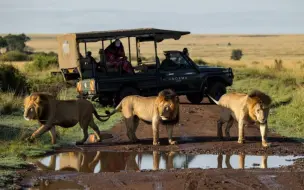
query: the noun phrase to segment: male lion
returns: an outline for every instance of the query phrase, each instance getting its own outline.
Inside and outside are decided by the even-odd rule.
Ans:
[[[139,119],[147,123],[152,123],[153,139],[153,145],[159,145],[159,123],[166,125],[167,130],[168,134],[168,138],[169,144],[176,144],[176,141],[172,141],[173,125],[179,122],[179,97],[172,89],[166,89],[160,92],[159,92],[158,96],[149,97],[145,97],[137,95],[132,95],[125,97],[115,109],[113,112],[106,111],[109,117],[121,109],[127,130],[127,135],[129,139],[133,142],[137,142],[138,140],[135,133],[137,128],[139,124]]]
[[[221,97],[219,101],[214,100],[210,95],[208,95],[216,104],[223,107],[222,111],[220,115],[220,118],[217,123],[217,136],[221,138],[223,137],[222,130],[222,125],[227,122],[226,128],[225,132],[227,137],[231,137],[229,131],[235,119],[238,123],[238,143],[244,143],[244,125],[248,125],[250,123],[255,122],[259,123],[260,127],[260,131],[262,139],[262,147],[268,147],[267,140],[266,141],[268,126],[267,122],[271,101],[272,101],[270,97],[264,93],[258,90],[254,90],[248,94],[238,93],[233,93],[225,94]]]
[[[90,126],[94,131],[97,137],[99,138],[98,141],[101,141],[101,135],[97,125],[94,122],[93,117],[93,113],[97,119],[101,121],[105,121],[110,118],[107,116],[102,116],[98,115],[92,103],[87,100],[83,99],[73,100],[58,100],[53,96],[49,94],[45,93],[33,93],[24,99],[24,118],[27,120],[37,120],[41,126],[39,129],[37,129],[30,137],[26,138],[31,142],[37,137],[48,131],[50,132],[52,144],[56,144],[56,139],[55,124],[64,128],[69,128],[75,126],[79,122],[81,127],[83,131],[84,136],[82,140],[76,142],[77,145],[82,144],[87,140],[88,136],[88,126]],[[108,117],[104,120],[100,117]]]

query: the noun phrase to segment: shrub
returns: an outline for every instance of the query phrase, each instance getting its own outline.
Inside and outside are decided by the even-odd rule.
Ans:
[[[59,96],[58,95],[62,90],[66,88],[66,84],[64,81],[62,76],[58,76],[54,77],[55,76],[50,76],[44,79],[30,79],[28,80],[29,90],[31,92],[47,92],[55,96]]]
[[[243,54],[241,49],[234,49],[233,51],[232,49],[231,59],[236,60],[240,60],[242,58]]]
[[[257,61],[253,61],[251,64],[256,65],[261,63]]]
[[[53,54],[39,53],[31,55],[33,62],[26,65],[25,68],[26,71],[40,71],[48,69],[54,67],[58,67],[58,59],[57,55]]]
[[[10,51],[5,53],[1,55],[0,56],[0,60],[5,62],[6,61],[26,61],[30,60],[30,58],[27,54],[17,51]]]
[[[22,112],[21,107],[22,109],[22,104],[23,102],[21,97],[15,96],[15,93],[13,92],[8,92],[6,93],[0,93],[0,115],[9,115],[13,113],[14,112]]]
[[[282,60],[279,60],[275,59],[274,69],[277,71],[281,71],[284,70],[282,62]]]
[[[1,85],[0,86],[0,90],[4,92],[10,91],[14,91],[15,93],[15,95],[20,94],[25,94],[23,93],[27,92],[26,77],[17,69],[11,65],[3,64],[4,63],[0,64],[0,81]]]
[[[195,62],[195,63],[199,65],[207,65],[207,61],[206,63],[205,61],[201,59],[197,59],[193,61]]]

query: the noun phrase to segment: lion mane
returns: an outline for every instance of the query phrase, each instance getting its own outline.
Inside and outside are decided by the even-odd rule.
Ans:
[[[217,101],[213,99],[210,95],[208,95],[215,103],[223,108],[221,111],[219,120],[217,122],[217,136],[223,139],[222,128],[223,123],[227,123],[225,131],[227,137],[230,137],[230,133],[229,131],[233,124],[235,119],[238,123],[238,143],[244,143],[244,126],[254,122],[259,124],[262,138],[262,146],[267,148],[268,144],[266,139],[267,137],[268,124],[267,121],[272,100],[270,96],[258,90],[254,90],[247,94],[241,93],[231,93],[225,94]]]
[[[76,142],[76,144],[83,144],[88,137],[88,125],[94,130],[99,142],[101,139],[101,135],[97,125],[94,123],[93,114],[99,121],[105,121],[110,118],[107,116],[99,115],[94,107],[90,101],[84,99],[72,100],[59,100],[50,94],[42,92],[37,92],[27,96],[24,100],[24,118],[27,120],[37,120],[40,126],[27,140],[32,141],[44,133],[48,131],[50,132],[52,144],[56,144],[56,135],[55,126],[57,125],[64,128],[69,128],[75,126],[78,122],[83,131],[84,136],[82,140]],[[107,117],[106,119],[102,119],[102,117]]]
[[[176,144],[176,141],[173,141],[172,138],[173,128],[175,124],[179,122],[179,114],[180,116],[179,108],[180,104],[178,95],[174,91],[170,89],[166,89],[159,92],[157,96],[145,97],[137,95],[131,95],[124,98],[119,104],[112,112],[106,111],[107,116],[110,116],[114,114],[118,111],[121,111],[124,119],[127,130],[127,135],[131,142],[137,142],[138,140],[135,133],[137,128],[139,124],[139,119],[147,123],[152,124],[153,138],[153,145],[159,145],[159,125],[161,124],[166,125],[168,134],[168,138],[169,144]]]

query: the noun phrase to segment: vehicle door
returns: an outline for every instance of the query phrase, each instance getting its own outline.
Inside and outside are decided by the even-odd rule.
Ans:
[[[159,69],[160,77],[160,85],[162,89],[169,88],[173,88],[176,92],[180,93],[189,92],[195,92],[200,91],[201,81],[199,78],[199,73],[197,69],[187,60],[181,52],[168,52],[166,53],[169,54],[168,58],[173,62],[171,63],[175,63],[175,66],[167,66],[161,65],[166,62],[163,61],[161,64]]]

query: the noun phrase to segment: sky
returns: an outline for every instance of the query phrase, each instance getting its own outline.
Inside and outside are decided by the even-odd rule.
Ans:
[[[84,0],[0,0],[0,33],[59,33],[80,32],[149,27],[177,30],[183,30],[198,34],[285,34],[304,33],[304,0],[195,0],[155,0],[151,1],[141,0]]]

